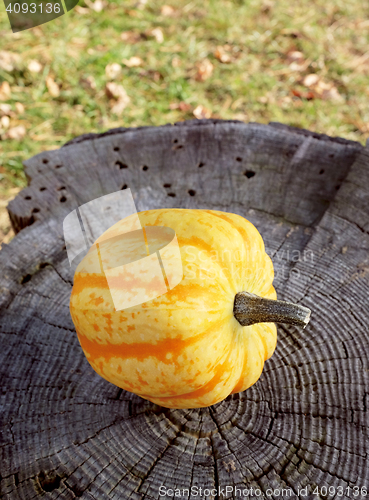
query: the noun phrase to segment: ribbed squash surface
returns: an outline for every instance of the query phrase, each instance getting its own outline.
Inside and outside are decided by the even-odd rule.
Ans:
[[[272,323],[263,323],[242,327],[233,315],[234,296],[242,290],[276,300],[276,293],[272,285],[274,273],[271,260],[265,252],[263,241],[258,231],[250,222],[238,215],[216,211],[180,209],[157,209],[138,213],[142,226],[164,226],[172,228],[176,233],[181,254],[183,269],[183,280],[171,290],[157,298],[125,310],[115,310],[105,275],[88,262],[92,254],[87,254],[76,270],[70,304],[71,314],[81,346],[90,364],[99,375],[117,386],[167,408],[185,408],[206,407],[221,401],[230,394],[244,391],[257,381],[261,374],[265,360],[273,354],[277,339],[276,326]],[[117,235],[124,224],[127,229],[128,218],[111,227],[98,241]]]

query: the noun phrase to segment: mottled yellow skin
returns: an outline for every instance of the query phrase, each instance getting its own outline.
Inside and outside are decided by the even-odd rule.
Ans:
[[[183,265],[183,279],[176,287],[157,298],[125,310],[115,311],[105,277],[94,263],[94,246],[76,270],[70,304],[71,315],[84,353],[94,370],[107,380],[120,387],[167,408],[186,408],[207,407],[223,400],[230,394],[243,391],[255,383],[261,375],[264,363],[274,352],[277,336],[275,323],[263,323],[242,327],[233,315],[234,296],[242,290],[276,300],[276,293],[272,285],[274,275],[272,261],[265,252],[263,241],[258,231],[250,222],[238,215],[208,210],[162,209],[142,212],[138,214],[142,226],[164,226],[172,228],[176,232]],[[130,223],[129,217],[111,227],[97,242],[118,235],[124,226],[126,231]]]

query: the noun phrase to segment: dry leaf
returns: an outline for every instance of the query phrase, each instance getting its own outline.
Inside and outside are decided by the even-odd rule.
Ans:
[[[269,0],[264,0],[261,6],[261,12],[264,14],[269,14],[271,10],[274,6],[274,2]]]
[[[155,29],[148,30],[146,33],[147,36],[151,36],[155,38],[155,39],[158,43],[162,43],[164,41],[164,37],[163,32],[160,28],[153,28]]]
[[[23,104],[19,102],[16,102],[15,104],[16,112],[19,114],[23,114],[25,110],[25,108]]]
[[[143,10],[144,9],[146,5],[148,0],[138,0],[137,4],[136,2],[135,8],[139,10]]]
[[[4,104],[0,104],[0,116],[10,116],[12,113],[11,109],[11,105],[10,104],[2,103]]]
[[[24,126],[23,125],[19,125],[10,129],[3,135],[3,139],[20,140],[24,138],[26,134],[26,130]]]
[[[211,118],[212,114],[212,112],[203,106],[202,105],[198,105],[193,111],[193,115],[198,119],[206,119]]]
[[[291,71],[305,71],[308,67],[311,61],[308,59],[306,59],[303,53],[299,51],[294,50],[290,50],[286,55],[287,57],[287,61],[289,64],[289,68],[287,68]],[[281,75],[282,74],[288,74],[288,71],[283,71],[279,70]],[[278,74],[278,71],[275,73]]]
[[[338,102],[344,102],[344,98],[340,95],[337,88],[331,83],[326,83],[320,80],[314,88],[315,93],[317,93],[319,97],[320,97],[325,100],[330,100]]]
[[[105,71],[107,78],[113,80],[117,78],[121,73],[122,69],[121,65],[117,63],[111,63],[106,66]]]
[[[140,41],[142,38],[141,34],[131,31],[121,32],[120,38],[125,42],[132,44],[134,44]]]
[[[60,94],[60,90],[58,85],[51,76],[48,76],[46,79],[46,85],[48,89],[49,93],[52,97],[58,97]]]
[[[171,110],[176,110],[178,109],[183,112],[187,112],[191,110],[192,108],[193,107],[189,104],[183,101],[182,101],[178,103],[170,103],[169,108]]]
[[[112,99],[111,103],[111,111],[117,115],[120,115],[130,102],[130,99],[125,90],[122,86],[117,84],[113,82],[106,83],[105,91],[108,98]]]
[[[0,86],[0,100],[4,101],[9,99],[11,95],[11,91],[9,83],[6,81],[4,81]]]
[[[76,12],[82,15],[88,14],[89,13],[89,9],[87,8],[82,7],[78,5],[74,8],[75,12]]]
[[[21,58],[19,54],[1,50],[0,53],[0,68],[4,70],[5,71],[9,72],[13,71],[20,62]]]
[[[124,110],[127,106],[129,104],[130,100],[128,96],[125,97],[127,98],[121,98],[112,106],[111,110],[114,114],[119,115],[121,115]]]
[[[265,95],[257,99],[258,102],[266,104],[266,103],[273,104],[276,102],[275,97],[271,91],[268,91]]]
[[[42,65],[36,60],[31,60],[28,65],[27,67],[30,72],[35,73],[40,73],[42,69]]]
[[[214,54],[215,56],[220,62],[225,63],[230,63],[232,59],[231,58],[230,54],[228,54],[222,46],[218,46],[216,49]]]
[[[87,44],[87,40],[85,38],[81,38],[75,37],[71,39],[72,44],[79,48],[84,48]]]
[[[182,62],[180,58],[176,56],[174,57],[173,58],[171,63],[173,68],[177,68],[181,66]]]
[[[340,95],[337,89],[333,83],[324,82],[318,75],[314,74],[308,74],[303,80],[303,85],[309,88],[314,92],[314,96],[326,100],[330,100],[338,102],[344,102],[344,98]]]
[[[80,83],[84,88],[92,90],[96,90],[96,84],[95,80],[93,76],[89,76],[85,78],[81,78]]]
[[[314,86],[318,83],[319,79],[319,76],[316,74],[310,74],[306,76],[305,76],[302,83],[303,83],[304,86],[309,87],[309,88]]]
[[[96,0],[93,2],[90,0],[85,0],[86,5],[92,10],[96,12],[101,12],[105,6],[106,4],[106,2],[102,0]]]
[[[197,72],[196,77],[195,77],[197,81],[204,81],[211,77],[214,67],[210,60],[206,58],[202,61],[197,63]]]
[[[161,15],[169,17],[173,16],[175,12],[175,10],[172,6],[168,5],[163,5],[161,8]]]
[[[115,83],[114,82],[110,82],[106,84],[105,91],[108,98],[112,99],[116,99],[123,98],[127,97],[127,94],[123,86]]]
[[[9,116],[5,115],[0,118],[0,123],[2,128],[6,129],[9,128],[10,123],[10,119]]]
[[[292,51],[287,52],[286,57],[287,55],[287,62],[291,63],[293,62],[302,63],[305,59],[305,58],[302,52],[294,50],[290,50]]]
[[[314,92],[311,91],[307,92],[302,92],[296,89],[294,89],[293,88],[292,93],[295,97],[303,98],[309,100],[314,99],[315,95]]]
[[[133,56],[129,59],[124,59],[122,60],[123,64],[127,66],[128,67],[138,67],[142,65],[143,64],[143,60],[139,57],[135,56]]]

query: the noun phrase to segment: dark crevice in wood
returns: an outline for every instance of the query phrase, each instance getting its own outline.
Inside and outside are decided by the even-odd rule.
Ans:
[[[128,167],[129,166],[124,163],[118,160],[118,161],[115,162],[115,165],[119,166],[120,169],[127,169]]]
[[[60,487],[62,477],[54,473],[55,472],[47,473],[41,471],[38,476],[38,480],[41,487],[43,491],[47,492],[51,492]]]

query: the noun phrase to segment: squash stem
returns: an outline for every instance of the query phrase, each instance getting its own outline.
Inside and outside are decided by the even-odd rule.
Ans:
[[[278,300],[267,299],[248,292],[243,291],[236,294],[234,304],[233,313],[238,322],[243,326],[249,326],[253,324],[267,322],[284,323],[304,327],[309,323],[311,313],[310,309],[300,305]]]

